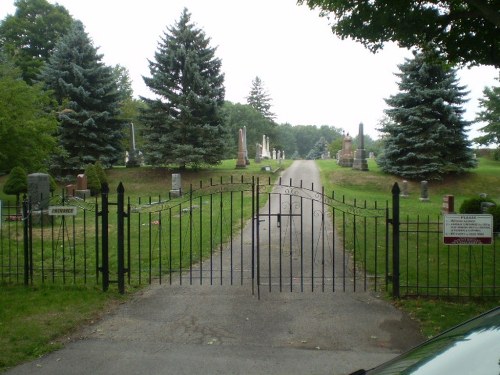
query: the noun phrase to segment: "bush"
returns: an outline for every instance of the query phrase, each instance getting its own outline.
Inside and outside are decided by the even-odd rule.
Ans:
[[[98,195],[101,189],[101,184],[97,173],[96,168],[93,164],[88,164],[85,168],[85,174],[87,178],[87,186],[90,191],[92,196]]]
[[[488,212],[490,214],[493,216],[493,231],[496,233],[500,233],[500,206],[494,206],[489,209]]]
[[[13,168],[10,173],[4,185],[3,190],[4,193],[10,195],[16,195],[16,204],[19,205],[19,197],[21,193],[26,193],[28,188],[27,183],[27,173],[23,168],[18,166]]]
[[[481,209],[481,203],[486,202],[488,202],[496,204],[492,199],[488,198],[483,198],[479,197],[481,198],[474,198],[466,199],[461,205],[459,211],[459,213],[468,214],[479,214],[483,213]]]
[[[101,162],[100,161],[96,161],[94,165],[96,171],[100,184],[107,183],[107,177],[104,169]]]

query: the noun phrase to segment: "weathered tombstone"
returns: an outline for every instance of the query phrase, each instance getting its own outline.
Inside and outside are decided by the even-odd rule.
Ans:
[[[87,181],[87,176],[84,174],[78,174],[76,180],[76,186],[75,195],[78,197],[83,199],[91,196],[91,192],[88,188]]]
[[[74,197],[75,195],[76,185],[74,184],[69,184],[65,186],[65,190],[66,196],[70,197]]]
[[[404,198],[407,198],[409,196],[408,191],[408,182],[407,180],[403,180],[402,183],[402,187],[400,196]]]
[[[126,167],[139,167],[140,165],[138,155],[138,153],[136,149],[135,138],[135,133],[134,124],[130,122],[130,150],[127,155],[126,158]]]
[[[247,167],[244,150],[243,147],[243,130],[239,128],[238,147],[238,156],[236,164],[236,168],[240,169],[245,168]]]
[[[282,159],[285,160],[285,152],[283,149],[282,154]]]
[[[259,163],[261,162],[262,152],[262,146],[258,143],[256,143],[256,149],[255,160],[254,158],[255,163]]]
[[[170,196],[173,197],[178,197],[182,196],[182,191],[181,174],[172,174],[172,188],[170,191]]]
[[[375,159],[375,156],[374,152],[370,152],[369,154],[369,158],[371,159]]]
[[[428,186],[428,181],[424,181],[426,180],[422,181],[421,182],[421,190],[420,201],[424,202],[429,201]]]
[[[342,149],[340,152],[340,156],[338,164],[343,167],[352,167],[353,165],[352,139],[349,135],[349,133],[347,133],[344,137],[342,143]]]
[[[454,196],[452,195],[445,195],[444,197],[443,195],[442,209],[442,213],[445,214],[453,214],[454,212]]]
[[[273,147],[272,155],[272,159],[275,160],[276,160],[277,156],[276,158],[276,151]]]
[[[265,136],[267,135],[263,135],[262,150],[261,155],[261,159],[270,159],[269,148],[268,141],[268,137]]]
[[[364,127],[363,123],[359,123],[359,130],[358,134],[359,144],[354,154],[353,166],[351,167],[356,170],[367,171],[368,171],[368,166],[366,156],[366,152],[364,148]]]
[[[48,209],[50,196],[50,175],[43,173],[34,173],[27,176],[28,188],[28,195],[31,202],[31,206],[33,210],[44,210]]]

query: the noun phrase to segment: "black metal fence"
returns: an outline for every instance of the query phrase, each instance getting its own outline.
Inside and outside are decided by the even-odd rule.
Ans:
[[[498,241],[495,236],[492,245],[443,245],[443,224],[441,216],[434,219],[399,215],[399,190],[394,188],[392,202],[347,201],[346,197],[327,194],[301,182],[283,181],[273,184],[270,180],[246,179],[242,177],[207,182],[191,187],[180,197],[126,197],[122,184],[112,193],[104,186],[100,197],[86,200],[73,197],[56,196],[51,199],[50,205],[76,207],[73,215],[49,215],[31,210],[28,200],[20,207],[3,205],[1,212],[0,241],[0,282],[33,284],[44,283],[89,284],[101,285],[104,290],[116,283],[120,292],[124,292],[126,286],[153,283],[249,285],[254,293],[265,291],[320,291],[327,292],[354,291],[374,289],[390,292],[394,296],[497,297],[500,293],[500,269]]]

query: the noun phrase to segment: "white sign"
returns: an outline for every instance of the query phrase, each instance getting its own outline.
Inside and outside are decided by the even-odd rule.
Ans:
[[[490,214],[448,214],[444,216],[443,238],[445,244],[467,245],[480,244],[492,244],[493,228],[493,216]]]
[[[77,207],[73,206],[49,206],[48,211],[49,215],[54,216],[75,216],[77,213]]]

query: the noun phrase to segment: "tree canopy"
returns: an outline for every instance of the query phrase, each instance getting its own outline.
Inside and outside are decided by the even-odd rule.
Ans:
[[[385,100],[390,108],[385,111],[388,118],[382,124],[380,131],[384,133],[384,146],[383,153],[377,161],[383,171],[409,179],[441,179],[444,174],[459,173],[476,166],[465,130],[471,124],[462,117],[464,110],[462,106],[466,101],[465,87],[459,85],[455,70],[450,68],[435,53],[429,52],[416,54],[413,59],[406,59],[405,63],[399,65],[400,72],[399,93]]]
[[[483,97],[479,100],[481,109],[476,119],[487,124],[479,130],[485,134],[474,139],[474,141],[482,145],[496,144],[500,148],[500,86],[496,86],[492,87],[486,87],[483,92]]]
[[[56,150],[56,141],[54,137],[57,127],[57,123],[54,113],[50,112],[52,100],[49,94],[44,91],[41,85],[30,86],[20,78],[20,71],[7,62],[2,62],[0,58],[0,138],[1,142],[0,151],[0,171],[9,172],[14,166],[20,166],[29,171],[36,171],[46,166],[50,155]]]
[[[16,11],[14,15],[8,15],[0,24],[0,48],[12,58],[16,65],[21,69],[23,78],[28,83],[35,82],[42,67],[48,60],[58,40],[70,30],[73,20],[68,11],[62,6],[57,4],[53,5],[46,0],[15,0]]]
[[[185,8],[175,26],[168,27],[160,41],[154,59],[149,62],[151,77],[143,77],[145,83],[156,95],[155,99],[141,98],[148,104],[141,117],[146,127],[144,132],[146,157],[149,162],[155,165],[175,164],[182,168],[189,165],[196,167],[204,164],[213,165],[222,161],[227,140],[227,133],[224,125],[221,108],[224,102],[224,76],[221,72],[221,60],[215,57],[215,48],[209,47],[210,39],[190,21],[191,15]]]
[[[438,47],[448,62],[466,65],[491,65],[500,68],[500,0],[460,0],[452,1],[430,0],[425,1],[395,0],[351,1],[347,0],[298,0],[298,4],[306,3],[310,8],[320,8],[322,16],[328,17],[332,24],[332,31],[341,38],[353,38],[375,53],[387,42],[396,42],[399,46],[407,48],[417,47],[421,50],[426,49],[430,43]]]
[[[81,22],[75,21],[70,32],[60,39],[40,77],[54,94],[60,106],[59,117],[59,141],[66,153],[65,157],[53,162],[63,170],[74,169],[83,169],[85,165],[100,160],[106,168],[111,166],[124,156],[121,141],[123,134],[123,120],[119,119],[121,94],[118,90],[116,80],[112,68],[107,66],[101,61],[102,57],[92,43]]]

